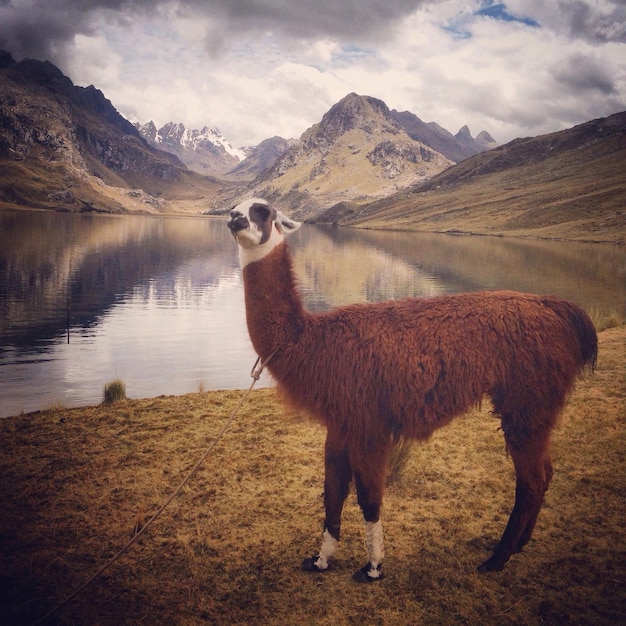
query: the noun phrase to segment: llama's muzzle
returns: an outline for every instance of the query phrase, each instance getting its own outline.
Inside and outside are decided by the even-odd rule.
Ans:
[[[233,235],[240,231],[249,229],[250,224],[247,218],[242,214],[238,212],[231,212],[229,220],[227,225]]]

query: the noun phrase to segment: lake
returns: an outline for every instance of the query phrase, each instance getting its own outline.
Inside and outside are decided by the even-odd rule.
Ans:
[[[127,395],[132,398],[172,395],[211,389],[248,388],[255,355],[247,335],[236,243],[227,231],[225,218],[81,215],[28,211],[0,211],[0,417],[57,406],[73,407],[100,403],[104,385],[117,377],[125,382]],[[306,307],[318,311],[347,303],[490,289],[502,289],[555,294],[580,304],[594,315],[626,314],[626,251],[623,246],[505,238],[355,230],[305,225],[289,239]],[[272,384],[268,374],[264,374],[258,385]]]

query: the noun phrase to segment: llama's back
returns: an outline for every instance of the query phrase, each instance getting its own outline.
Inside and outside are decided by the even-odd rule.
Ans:
[[[493,396],[498,412],[531,412],[542,406],[552,414],[560,409],[578,371],[587,363],[594,364],[597,347],[593,327],[587,316],[575,306],[557,299],[509,292],[487,292],[354,306],[311,317],[311,330],[302,337],[302,344],[292,352],[284,387],[289,396],[327,423],[378,419],[387,430],[403,431],[408,436],[422,439],[480,401],[485,394]]]

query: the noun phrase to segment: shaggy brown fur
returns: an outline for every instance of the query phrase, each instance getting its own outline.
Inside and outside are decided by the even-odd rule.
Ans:
[[[285,399],[293,406],[303,409],[327,426],[325,497],[326,510],[325,529],[338,541],[342,506],[353,476],[366,522],[379,520],[389,450],[395,436],[424,440],[439,428],[481,401],[484,395],[492,397],[495,412],[500,416],[507,446],[517,473],[516,502],[504,534],[491,557],[479,567],[480,571],[501,569],[512,553],[519,551],[529,540],[552,474],[548,438],[578,372],[587,364],[594,366],[597,354],[597,335],[587,315],[575,305],[553,297],[522,294],[508,291],[476,293],[348,306],[320,314],[306,312],[297,291],[291,260],[286,244],[282,243],[261,260],[246,265],[243,270],[248,330],[255,349],[262,359],[270,359],[267,365]]]

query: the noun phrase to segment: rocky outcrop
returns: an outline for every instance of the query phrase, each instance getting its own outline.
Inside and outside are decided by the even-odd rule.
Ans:
[[[434,122],[426,123],[414,114],[408,111],[400,112],[393,110],[391,115],[405,130],[410,137],[427,145],[452,161],[457,163],[473,155],[497,146],[495,140],[485,131],[481,131],[477,137],[473,138],[468,127],[464,126],[454,135]]]
[[[404,172],[409,164],[417,164],[423,162],[430,162],[436,159],[438,155],[435,151],[423,145],[413,142],[385,140],[376,145],[374,149],[366,155],[371,164],[383,167],[383,175],[388,178],[394,178]]]

